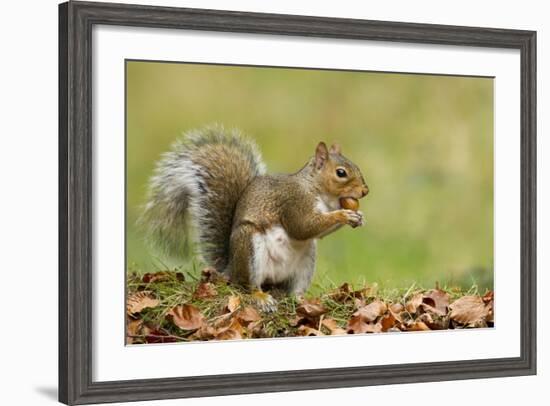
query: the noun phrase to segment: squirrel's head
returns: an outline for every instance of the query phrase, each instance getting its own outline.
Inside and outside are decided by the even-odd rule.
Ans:
[[[359,199],[367,195],[369,191],[359,167],[342,155],[340,146],[334,143],[329,150],[324,142],[320,142],[316,148],[314,161],[315,169],[321,177],[322,186],[325,191],[336,197],[341,198],[350,197],[355,199]]]

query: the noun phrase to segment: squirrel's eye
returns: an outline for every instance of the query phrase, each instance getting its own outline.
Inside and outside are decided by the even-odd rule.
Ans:
[[[343,178],[347,176],[347,174],[345,170],[341,168],[338,168],[336,171],[337,176],[341,178]]]

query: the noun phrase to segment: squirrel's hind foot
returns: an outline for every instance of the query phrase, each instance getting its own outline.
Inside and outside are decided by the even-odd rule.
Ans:
[[[262,312],[271,313],[277,311],[277,301],[268,293],[264,292],[260,290],[257,290],[252,293],[252,296],[257,306]]]

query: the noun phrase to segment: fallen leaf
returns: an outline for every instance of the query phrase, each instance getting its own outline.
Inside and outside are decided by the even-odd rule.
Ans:
[[[322,320],[321,325],[327,328],[329,331],[331,335],[337,335],[346,334],[346,330],[338,326],[337,322],[333,319],[329,318]]]
[[[228,298],[228,302],[225,308],[228,312],[232,313],[239,308],[240,304],[240,300],[239,296],[233,295]]]
[[[329,297],[335,301],[339,302],[343,302],[351,298],[351,290],[352,292],[350,285],[346,282],[336,289],[332,291],[329,295]]]
[[[229,329],[222,332],[215,337],[216,340],[231,340],[242,339],[242,335],[237,331],[232,329]]]
[[[347,330],[348,334],[353,334],[374,333],[378,333],[382,331],[382,327],[380,323],[373,324],[371,323],[367,323],[359,316],[353,316],[348,323]]]
[[[237,319],[233,319],[230,325],[224,328],[218,330],[216,333],[215,339],[220,340],[227,340],[242,339],[243,337],[244,330],[243,326],[239,323]]]
[[[427,331],[432,330],[422,321],[415,321],[413,322],[412,322],[406,326],[407,331]]]
[[[143,320],[140,319],[134,320],[129,319],[127,323],[127,334],[132,336],[139,335],[141,329],[143,325]]]
[[[257,320],[259,321],[252,322],[248,324],[247,328],[251,336],[254,337],[259,338],[257,337],[262,337],[263,331],[263,325],[262,320]]]
[[[486,320],[489,323],[494,323],[494,292],[492,291],[488,291],[482,298],[483,302],[486,304],[488,313]]]
[[[399,314],[404,311],[404,306],[400,303],[394,303],[389,306],[389,310],[393,313],[395,314]]]
[[[352,316],[348,322],[347,328],[347,332],[350,334],[362,334],[366,332],[368,328],[367,324],[363,321],[362,317],[358,316]]]
[[[303,317],[310,318],[316,318],[327,312],[327,310],[324,307],[319,300],[313,301],[304,300],[296,309],[296,313]]]
[[[423,299],[423,294],[421,293],[417,293],[405,304],[405,308],[407,312],[412,313],[416,313],[418,308],[422,303]]]
[[[144,308],[151,308],[155,307],[159,305],[159,300],[152,296],[151,292],[141,291],[142,292],[137,292],[131,295],[127,298],[127,304],[126,308],[127,310],[127,314],[133,314],[141,312]]]
[[[339,287],[328,295],[334,300],[341,303],[354,298],[358,299],[362,299],[373,296],[376,292],[378,288],[378,284],[369,285],[357,290],[353,291],[351,287],[348,283],[344,283]]]
[[[369,323],[367,325],[367,329],[366,333],[378,333],[382,332],[382,327],[380,322],[379,322],[375,324]]]
[[[175,279],[179,281],[184,281],[185,279],[183,273],[179,272],[160,271],[153,273],[145,273],[142,278],[143,282],[148,284],[158,282],[163,282],[173,280]]]
[[[209,340],[214,339],[217,333],[217,330],[213,327],[209,325],[205,324],[204,324],[191,336],[189,337],[199,340]]]
[[[386,312],[387,308],[386,304],[379,300],[375,300],[375,301],[357,310],[352,316],[360,316],[364,321],[368,322],[372,322],[378,317],[382,315]]]
[[[251,307],[252,306],[248,306],[236,312],[236,319],[240,322],[245,326],[252,322],[254,322],[260,320],[260,315],[255,308]]]
[[[140,336],[141,334],[141,330],[143,325],[143,321],[140,319],[134,320],[130,319],[129,318],[127,322],[126,337],[126,344],[133,344],[136,340],[136,336]]]
[[[439,315],[443,316],[447,314],[449,303],[449,295],[445,291],[438,289],[434,289],[423,295],[422,301],[423,311],[430,311]]]
[[[449,324],[449,318],[440,316],[434,313],[424,313],[418,317],[417,321],[422,322],[431,330],[436,330],[447,329]]]
[[[494,301],[494,292],[492,291],[487,291],[487,292],[482,298],[483,302],[487,304]]]
[[[298,328],[298,334],[302,336],[320,336],[324,335],[322,332],[316,329],[303,325]]]
[[[449,306],[451,311],[450,314],[450,318],[464,325],[476,325],[485,322],[486,318],[489,314],[489,310],[480,296],[463,296],[455,301]]]
[[[198,285],[193,295],[194,297],[195,298],[200,299],[204,299],[214,297],[218,295],[217,291],[212,283],[208,282],[203,282]]]
[[[202,326],[204,322],[204,318],[200,311],[195,306],[188,304],[179,305],[171,309],[167,314],[172,320],[175,325],[181,329],[186,330],[194,330],[198,329]]]
[[[404,306],[400,303],[395,303],[393,304],[392,304],[388,307],[388,311],[395,319],[397,323],[402,323],[403,321],[402,314],[404,311]]]
[[[397,324],[397,320],[393,313],[390,310],[390,312],[382,317],[380,321],[382,331],[385,332],[392,328],[393,327]]]
[[[213,320],[213,326],[216,328],[227,326],[230,321],[234,317],[234,313],[226,313],[214,318],[209,321],[212,322]]]
[[[354,309],[359,309],[365,306],[366,305],[366,301],[364,299],[354,298]]]

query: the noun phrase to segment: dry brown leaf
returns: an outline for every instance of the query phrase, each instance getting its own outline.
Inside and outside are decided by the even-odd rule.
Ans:
[[[159,305],[159,300],[152,296],[151,292],[141,291],[142,292],[137,292],[131,295],[127,298],[127,314],[133,314],[141,312],[144,308],[151,308],[155,307]]]
[[[368,323],[366,333],[378,333],[382,332],[382,327],[380,322],[375,323],[377,324]]]
[[[494,292],[492,291],[488,291],[482,298],[483,301],[487,304],[494,301]]]
[[[445,291],[438,289],[434,289],[424,294],[422,306],[424,311],[430,311],[439,315],[442,316],[446,315],[448,311],[449,301],[449,295]]]
[[[215,328],[221,328],[227,326],[227,325],[234,316],[234,314],[232,313],[226,313],[221,315],[210,320],[209,320]]]
[[[347,334],[377,333],[382,331],[382,326],[380,322],[375,324],[371,323],[367,323],[363,320],[361,316],[352,316],[348,323],[347,330]]]
[[[391,311],[385,315],[381,318],[380,322],[382,331],[385,332],[394,327],[398,322],[397,318],[394,315]]]
[[[418,308],[422,303],[423,298],[423,294],[421,293],[417,293],[405,304],[405,308],[407,312],[412,313],[416,313],[416,312]]]
[[[330,318],[326,318],[321,321],[321,325],[325,326],[330,331],[331,331],[339,327],[337,323],[334,319]]]
[[[188,304],[179,305],[171,309],[167,314],[172,320],[175,325],[181,329],[186,330],[195,330],[200,328],[204,323],[204,318],[202,314],[199,309],[192,305]]]
[[[420,315],[419,315],[416,321],[420,321],[424,323],[429,327],[431,328],[430,325],[432,325],[434,322],[433,318],[431,313],[424,313]]]
[[[298,328],[298,334],[302,336],[320,336],[324,335],[322,332],[316,329],[303,325]]]
[[[422,321],[415,321],[406,325],[406,330],[409,331],[425,331],[432,330]]]
[[[375,300],[375,301],[357,310],[352,316],[360,316],[364,321],[369,322],[374,321],[377,317],[381,316],[386,312],[387,308],[386,304],[379,300]]]
[[[143,326],[143,321],[140,319],[135,320],[128,318],[127,322],[126,337],[126,344],[132,344],[135,342],[136,336],[137,336],[141,335],[141,331]]]
[[[486,319],[489,314],[489,310],[480,296],[463,296],[455,301],[449,306],[451,311],[450,314],[450,318],[464,325],[474,325],[485,322]]]
[[[252,322],[248,324],[247,328],[249,332],[249,334],[253,337],[261,337],[263,333],[263,325],[262,320],[257,320],[259,321]]]
[[[296,309],[296,313],[301,316],[307,318],[316,318],[327,312],[327,310],[324,307],[319,300],[304,300]]]
[[[375,324],[371,323],[367,323],[359,316],[353,316],[348,323],[347,330],[347,334],[378,333],[382,331],[382,326],[380,322]]]
[[[216,340],[229,340],[242,339],[242,337],[241,333],[235,330],[231,329],[227,329],[222,332],[215,337]]]
[[[215,339],[220,340],[228,340],[241,339],[243,338],[244,330],[243,326],[239,322],[235,317],[229,326],[219,329],[216,333]]]
[[[361,334],[366,332],[368,327],[367,325],[360,316],[352,316],[348,322],[347,328],[347,332],[350,334]]]
[[[348,300],[353,299],[362,299],[373,296],[376,292],[379,287],[375,284],[366,286],[358,290],[353,291],[351,287],[348,283],[345,283],[330,293],[329,296],[334,300],[342,303]]]
[[[256,322],[256,321],[260,320],[261,316],[260,315],[255,308],[251,307],[252,306],[248,306],[236,312],[236,319],[245,326],[252,322]]]
[[[395,318],[397,324],[398,323],[402,323],[403,321],[402,314],[404,311],[404,306],[400,303],[393,303],[395,304],[391,304],[388,308],[388,312]]]
[[[208,282],[203,282],[198,285],[193,295],[196,298],[200,299],[204,299],[214,297],[218,295],[217,291],[212,283]]]
[[[332,291],[329,295],[332,300],[339,302],[343,302],[349,299],[352,291],[350,285],[346,282],[336,289]]]
[[[127,334],[132,336],[139,335],[141,330],[143,326],[143,320],[139,319],[136,320],[128,319],[127,326]]]
[[[322,320],[321,324],[329,330],[331,335],[337,335],[346,334],[346,330],[338,326],[337,322],[333,319],[329,318]]]
[[[214,339],[217,333],[217,330],[213,327],[209,325],[205,324],[204,324],[191,336],[189,337],[199,340],[210,340]]]
[[[487,322],[492,323],[494,322],[494,292],[492,291],[488,291],[482,298],[487,307],[488,313],[486,320]]]
[[[355,309],[359,309],[365,306],[366,305],[366,301],[364,299],[354,298],[354,307]]]
[[[394,303],[389,306],[389,310],[395,315],[397,315],[404,311],[404,307],[403,304],[399,303]]]
[[[183,273],[179,272],[160,271],[153,273],[145,273],[142,278],[142,281],[147,284],[158,282],[163,282],[173,280],[174,278],[179,281],[184,281],[184,277]]]
[[[228,302],[225,308],[228,312],[232,313],[239,308],[240,304],[240,297],[235,295],[233,295],[228,298]]]

